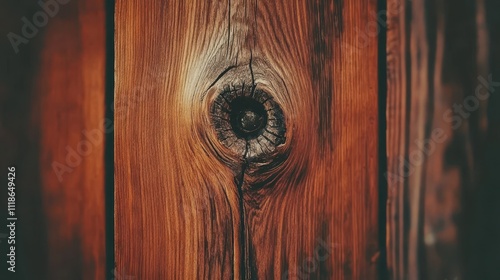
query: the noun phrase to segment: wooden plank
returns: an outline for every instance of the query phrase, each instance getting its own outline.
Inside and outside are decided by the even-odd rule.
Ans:
[[[3,178],[9,164],[16,166],[17,186],[16,273],[7,272],[4,259],[7,243],[2,241],[2,279],[105,279],[105,253],[104,154],[104,134],[101,129],[104,120],[105,20],[104,0],[74,1],[47,1],[47,10],[35,2],[21,1],[0,4],[2,17],[6,24],[1,27],[3,35],[14,33],[24,38],[22,43],[13,45],[7,40],[2,40],[0,54],[2,65],[0,76],[0,137],[2,145],[1,169]],[[23,17],[33,25],[24,29]],[[6,201],[6,189],[1,189],[2,201]]]
[[[464,205],[466,216],[462,225],[463,237],[465,266],[464,273],[465,279],[494,279],[498,277],[498,265],[500,261],[500,224],[498,220],[500,213],[500,172],[500,112],[497,108],[500,108],[500,19],[495,11],[500,11],[500,2],[492,0],[478,1],[476,18],[478,27],[478,43],[479,47],[478,54],[479,75],[483,78],[476,86],[481,86],[481,92],[489,97],[483,106],[476,120],[472,114],[470,119],[475,121],[471,124],[471,134],[473,146],[473,156],[472,183],[464,193]]]
[[[463,0],[459,1],[443,0],[432,2],[418,0],[410,1],[388,0],[387,69],[388,90],[387,101],[388,130],[387,135],[389,199],[388,208],[388,260],[391,279],[493,279],[491,263],[480,261],[482,253],[478,250],[478,243],[485,242],[498,249],[497,241],[481,227],[476,227],[478,219],[487,224],[494,223],[499,208],[492,205],[484,208],[478,206],[489,200],[479,195],[487,193],[498,199],[498,193],[492,185],[498,186],[498,176],[489,174],[490,169],[498,166],[498,158],[491,158],[488,154],[498,154],[498,137],[493,108],[498,102],[484,85],[492,70],[489,63],[493,57],[497,57],[499,48],[494,49],[488,40],[495,40],[493,34],[488,32],[484,1]],[[490,236],[484,241],[478,241],[481,236]],[[498,228],[493,226],[494,232],[498,234]],[[490,2],[491,9],[496,4]]]
[[[376,1],[156,1],[148,2],[133,0],[116,2],[116,55],[115,164],[116,170],[115,215],[116,262],[118,271],[141,279],[303,279],[376,279],[378,252],[378,213],[377,36]],[[267,132],[261,129],[260,115],[265,121]]]
[[[0,274],[1,279],[23,279],[23,273],[27,273],[27,277],[34,276],[26,272],[28,267],[36,274],[46,276],[45,263],[37,260],[43,260],[41,252],[46,250],[44,242],[46,232],[43,222],[44,217],[42,210],[39,171],[39,149],[34,132],[28,130],[33,127],[31,115],[33,105],[30,101],[35,93],[31,90],[36,70],[36,62],[32,57],[37,57],[40,50],[38,38],[30,44],[26,45],[22,53],[16,54],[10,42],[4,37],[0,42],[0,95],[0,176],[2,183],[2,190],[0,194],[1,205],[0,218],[2,222],[7,221],[7,167],[14,165],[17,169],[17,178],[16,206],[19,219],[16,229],[16,235],[19,245],[17,249],[17,270],[15,274],[7,270],[7,255],[10,248],[7,239],[10,234],[6,229],[6,225],[2,224],[0,244],[1,251],[0,260],[3,264]],[[34,5],[29,5],[21,0],[19,4],[4,1],[0,5],[0,16],[3,22],[0,26],[1,35],[11,32],[19,33],[22,24],[20,20]],[[26,258],[21,261],[22,255]],[[30,249],[32,254],[27,254]],[[24,249],[21,244],[25,244]]]

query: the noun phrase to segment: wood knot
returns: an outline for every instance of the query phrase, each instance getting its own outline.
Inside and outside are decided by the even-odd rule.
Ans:
[[[255,137],[260,134],[262,130],[265,126],[267,122],[267,114],[263,105],[250,98],[238,98],[233,101],[231,106],[232,108],[230,116],[231,124],[234,132],[239,136],[248,139]]]
[[[264,159],[273,154],[277,147],[285,143],[285,134],[286,130],[283,113],[280,107],[270,94],[262,90],[258,89],[256,85],[243,85],[239,86],[228,86],[216,97],[211,106],[211,118],[219,139],[225,147],[240,155],[246,160],[253,160]]]

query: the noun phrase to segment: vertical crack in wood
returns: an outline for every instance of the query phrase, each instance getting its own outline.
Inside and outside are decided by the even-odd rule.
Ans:
[[[247,275],[251,271],[247,269],[249,266],[249,252],[248,248],[247,243],[249,243],[249,238],[246,229],[245,211],[244,202],[244,195],[243,191],[244,177],[248,164],[246,157],[247,153],[249,149],[249,145],[247,141],[244,156],[245,154],[245,158],[243,160],[240,173],[236,178],[236,182],[239,199],[239,203],[240,227],[240,239],[241,253],[240,267],[241,279],[251,279],[251,275]]]
[[[231,0],[228,0],[228,24],[227,45],[226,54],[229,54],[230,47],[231,31]]]
[[[249,67],[251,75],[252,84],[251,89],[251,94],[252,98],[254,96],[254,92],[256,87],[254,74],[252,66],[253,58],[253,53],[251,49],[250,54],[250,58]]]
[[[240,173],[237,180],[237,186],[239,197],[239,207],[241,224],[240,225],[241,250],[242,254],[241,267],[241,279],[252,279],[252,272],[251,265],[253,262],[251,254],[250,255],[251,240],[247,226],[245,216],[245,206],[244,193],[243,189],[245,178],[245,174],[249,164],[248,154],[250,149],[250,143],[248,139],[246,141],[245,151],[243,155],[243,159]],[[250,54],[249,70],[250,68],[252,86],[251,87],[251,96],[253,96],[256,87],[254,74],[252,66],[253,57],[253,53],[254,52],[250,51],[251,55]]]

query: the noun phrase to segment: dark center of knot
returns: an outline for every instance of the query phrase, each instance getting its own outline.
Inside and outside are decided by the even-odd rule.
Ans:
[[[255,112],[250,110],[242,111],[239,117],[239,125],[241,130],[247,133],[251,133],[262,128],[263,126],[264,116],[260,115],[259,114]]]
[[[243,85],[240,87],[233,85],[225,87],[212,101],[210,112],[217,137],[224,146],[230,150],[235,155],[242,157],[248,162],[252,161],[263,163],[271,161],[275,164],[278,160],[282,160],[286,157],[278,157],[274,160],[276,150],[286,142],[286,127],[284,114],[279,105],[274,99],[272,95],[254,85]]]
[[[237,97],[230,103],[230,117],[232,129],[238,137],[248,139],[255,138],[259,136],[262,130],[266,127],[268,118],[266,110],[262,104],[256,100],[248,97]]]

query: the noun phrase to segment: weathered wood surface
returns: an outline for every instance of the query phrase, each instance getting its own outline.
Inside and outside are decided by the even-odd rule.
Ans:
[[[498,173],[500,162],[499,120],[498,116],[500,71],[498,35],[499,29],[498,18],[493,11],[499,11],[499,1],[448,0],[432,1],[415,0],[409,1],[389,0],[387,46],[388,79],[387,112],[388,127],[387,136],[389,197],[388,209],[388,260],[391,279],[498,279],[498,272],[494,272],[499,262],[499,216],[500,180]]]
[[[131,0],[116,2],[116,51],[115,166],[116,170],[115,213],[116,265],[121,274],[145,279],[376,279],[379,252],[378,235],[378,207],[377,34],[376,1],[145,1]],[[220,93],[231,100],[231,94],[263,97],[270,94],[272,103],[265,104],[277,117],[271,127],[277,133],[246,141],[234,136],[224,121],[226,102]],[[274,107],[282,109],[283,117],[279,116]]]
[[[3,1],[0,5],[1,25],[0,62],[0,163],[2,183],[1,199],[2,203],[2,227],[0,233],[5,233],[6,185],[7,166],[16,165],[17,186],[16,273],[7,272],[5,257],[7,253],[6,239],[0,240],[2,266],[0,279],[105,279],[104,158],[104,133],[93,131],[100,128],[104,119],[105,49],[104,0],[71,1],[51,7],[52,16],[38,16],[36,30],[28,29],[30,38],[24,43],[19,44],[17,54],[6,35],[11,31],[22,37],[23,16],[33,24],[33,15],[45,11],[34,1]],[[93,134],[93,139],[88,146],[82,141],[89,141],[86,133]],[[58,173],[54,169],[54,162],[62,164],[56,166]],[[83,154],[78,153],[83,148]]]

